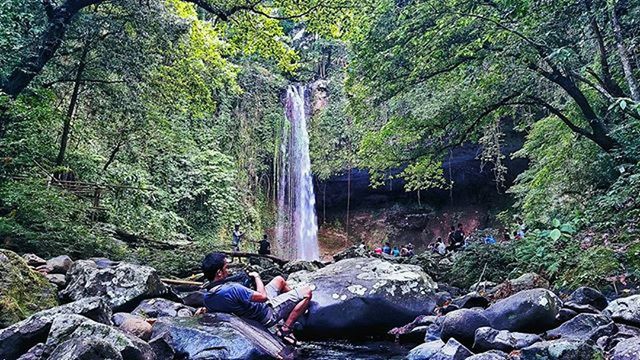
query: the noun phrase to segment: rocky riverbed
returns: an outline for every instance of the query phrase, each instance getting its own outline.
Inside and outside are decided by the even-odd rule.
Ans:
[[[298,326],[297,335],[307,341],[298,350],[286,346],[259,324],[222,313],[193,315],[202,304],[202,290],[188,286],[167,286],[153,268],[103,259],[73,260],[65,256],[46,261],[33,255],[20,256],[7,250],[0,250],[1,269],[0,278],[0,360],[135,359],[154,360],[201,359],[407,359],[459,360],[464,359],[561,360],[604,359],[625,360],[640,359],[640,295],[623,297],[610,301],[597,290],[583,287],[562,298],[550,290],[548,282],[536,274],[527,274],[501,284],[481,283],[465,291],[434,282],[421,265],[420,256],[406,264],[385,257],[370,257],[356,249],[350,249],[330,264],[294,262],[281,266],[265,260],[254,262],[248,268],[260,271],[265,279],[282,274],[292,282],[309,283],[315,288],[312,306]]]

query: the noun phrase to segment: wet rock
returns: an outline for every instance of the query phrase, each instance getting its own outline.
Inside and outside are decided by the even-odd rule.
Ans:
[[[66,285],[66,276],[62,274],[46,274],[45,277],[53,284],[59,289],[63,289]]]
[[[485,310],[485,314],[490,321],[491,327],[498,330],[505,330],[529,333],[538,333],[552,328],[557,325],[556,318],[562,306],[561,300],[554,294],[550,291],[545,289],[533,289],[523,291],[501,300],[495,303]]]
[[[153,298],[155,299],[143,300],[132,312],[133,315],[150,318],[169,317],[187,317],[192,316],[196,309],[175,302],[160,298]]]
[[[309,283],[313,290],[313,297],[308,316],[304,320],[303,335],[307,337],[348,337],[386,334],[389,329],[409,323],[419,315],[431,313],[435,307],[434,293],[437,285],[416,265],[394,264],[380,259],[370,258],[355,258],[340,261],[313,272],[298,272],[290,275],[289,281],[293,283]]]
[[[637,326],[640,326],[640,295],[631,296],[617,299],[608,304],[603,313],[610,316],[614,321]]]
[[[56,297],[56,287],[47,280],[44,275],[32,270],[24,259],[17,254],[8,250],[0,249],[0,328],[4,328],[25,318],[41,310],[53,307],[58,305]]]
[[[77,343],[82,343],[82,339],[96,338],[107,341],[124,359],[139,360],[152,360],[154,356],[148,344],[134,336],[129,335],[110,326],[96,322],[82,316],[73,314],[60,314],[54,319],[45,345],[47,349],[53,349],[51,358],[58,359],[52,355],[57,352],[59,345],[67,341],[71,341]]]
[[[521,350],[520,355],[520,360],[582,360],[603,358],[603,354],[596,347],[585,342],[567,339],[558,339],[560,340],[546,341],[537,343]]]
[[[506,330],[496,330],[489,327],[483,327],[476,330],[475,337],[475,343],[474,348],[482,350],[493,350],[493,349],[507,352],[524,348],[543,340],[540,336],[534,334],[530,334],[514,332],[510,332]]]
[[[607,316],[596,314],[580,314],[567,322],[564,323],[558,327],[547,332],[547,336],[550,338],[560,338],[580,340],[585,341],[590,340],[594,342],[600,337],[613,335],[617,330],[616,325]]]
[[[444,341],[454,338],[463,344],[470,347],[473,346],[476,330],[489,325],[489,320],[479,311],[468,309],[461,309],[452,312],[446,315],[443,322],[441,336]]]
[[[48,273],[62,274],[66,274],[73,264],[73,260],[67,255],[61,255],[48,260],[47,259],[46,265],[51,269]]]
[[[452,303],[456,305],[460,308],[465,308],[469,309],[478,307],[479,308],[487,308],[489,305],[489,300],[483,296],[475,292],[473,292],[460,297],[456,298],[452,300]]]
[[[114,345],[105,340],[95,337],[91,337],[87,338],[74,338],[66,341],[55,349],[50,358],[58,360],[124,360],[121,354],[117,350]]]
[[[496,350],[492,350],[490,351],[474,355],[466,359],[469,360],[504,360],[508,359],[508,354],[501,351]]]
[[[636,360],[640,359],[640,337],[634,337],[636,338],[631,338],[620,341],[615,347],[613,351],[612,360]]]
[[[11,359],[16,358],[38,343],[45,342],[51,326],[56,317],[62,314],[79,314],[98,322],[106,324],[111,324],[111,310],[103,300],[94,296],[93,298],[87,298],[68,304],[39,312],[26,319],[7,328],[0,330],[0,359]]]
[[[435,354],[429,359],[432,360],[462,360],[467,358],[473,355],[473,353],[463,345],[459,342],[454,339],[449,339],[445,345]]]
[[[442,349],[446,345],[442,340],[438,339],[433,341],[426,342],[412,349],[407,356],[406,360],[423,360],[430,359]]]
[[[230,314],[210,313],[202,316],[187,318],[161,318],[154,324],[152,338],[164,336],[176,353],[184,354],[188,359],[246,359],[283,358],[287,359],[292,357],[290,350],[258,323],[242,319]]]
[[[176,356],[175,351],[171,345],[171,335],[168,333],[164,333],[154,338],[149,341],[149,345],[155,355],[155,360],[174,360]]]
[[[333,259],[336,263],[341,260],[352,258],[359,258],[368,257],[368,251],[366,248],[358,246],[359,245],[354,245],[340,252],[333,255]]]
[[[315,271],[321,269],[323,266],[322,262],[316,261],[295,260],[287,263],[282,267],[282,273],[289,274],[300,271]]]
[[[110,307],[116,311],[129,310],[137,305],[141,300],[167,294],[168,290],[161,281],[155,269],[147,266],[142,266],[126,263],[120,263],[114,266],[100,268],[96,262],[89,260],[79,260],[72,266],[67,275],[68,285],[61,294],[65,299],[76,300],[93,296],[101,296]]]
[[[598,310],[603,310],[608,306],[608,302],[604,295],[597,290],[589,287],[580,287],[573,292],[567,300],[567,303],[578,305],[586,305],[591,306]]]
[[[565,308],[569,309],[577,313],[582,313],[599,314],[600,310],[590,305],[583,305],[577,304],[573,302],[565,302],[564,304]]]
[[[23,257],[29,267],[37,267],[42,265],[46,265],[47,261],[34,254],[24,254]]]

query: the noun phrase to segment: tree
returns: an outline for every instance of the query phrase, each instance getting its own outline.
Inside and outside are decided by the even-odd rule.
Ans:
[[[612,135],[612,130],[633,119],[638,119],[638,113],[623,102],[630,101],[631,90],[623,80],[620,62],[615,55],[611,41],[616,32],[609,18],[606,1],[555,1],[551,2],[507,1],[486,2],[461,0],[400,2],[383,0],[378,2],[372,14],[362,20],[359,31],[354,34],[355,59],[351,73],[352,92],[362,108],[360,123],[380,130],[365,137],[361,151],[366,165],[380,172],[408,164],[403,175],[418,187],[435,185],[431,181],[419,182],[438,176],[440,158],[444,150],[478,139],[484,128],[505,117],[515,117],[520,124],[549,116],[561,122],[575,134],[595,143],[601,150],[623,161],[635,161],[639,155],[626,150],[621,139]],[[627,4],[624,12],[618,12],[620,23],[620,37],[624,39],[636,36],[630,15],[638,11],[638,5]],[[372,114],[363,110],[374,106],[380,109]]]

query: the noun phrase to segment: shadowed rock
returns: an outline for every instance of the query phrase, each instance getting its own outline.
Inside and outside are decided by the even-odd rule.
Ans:
[[[492,328],[499,330],[505,330],[529,333],[536,333],[550,329],[557,325],[556,318],[562,306],[562,301],[554,294],[550,291],[545,289],[533,289],[523,291],[501,300],[495,303],[485,310],[485,314],[490,321]]]

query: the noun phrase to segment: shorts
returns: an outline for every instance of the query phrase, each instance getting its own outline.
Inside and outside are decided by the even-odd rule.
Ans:
[[[301,295],[297,289],[293,289],[288,292],[279,294],[275,286],[270,283],[265,286],[268,299],[267,303],[269,306],[270,311],[264,321],[265,326],[270,327],[276,324],[281,320],[286,319],[297,304],[306,298]]]

